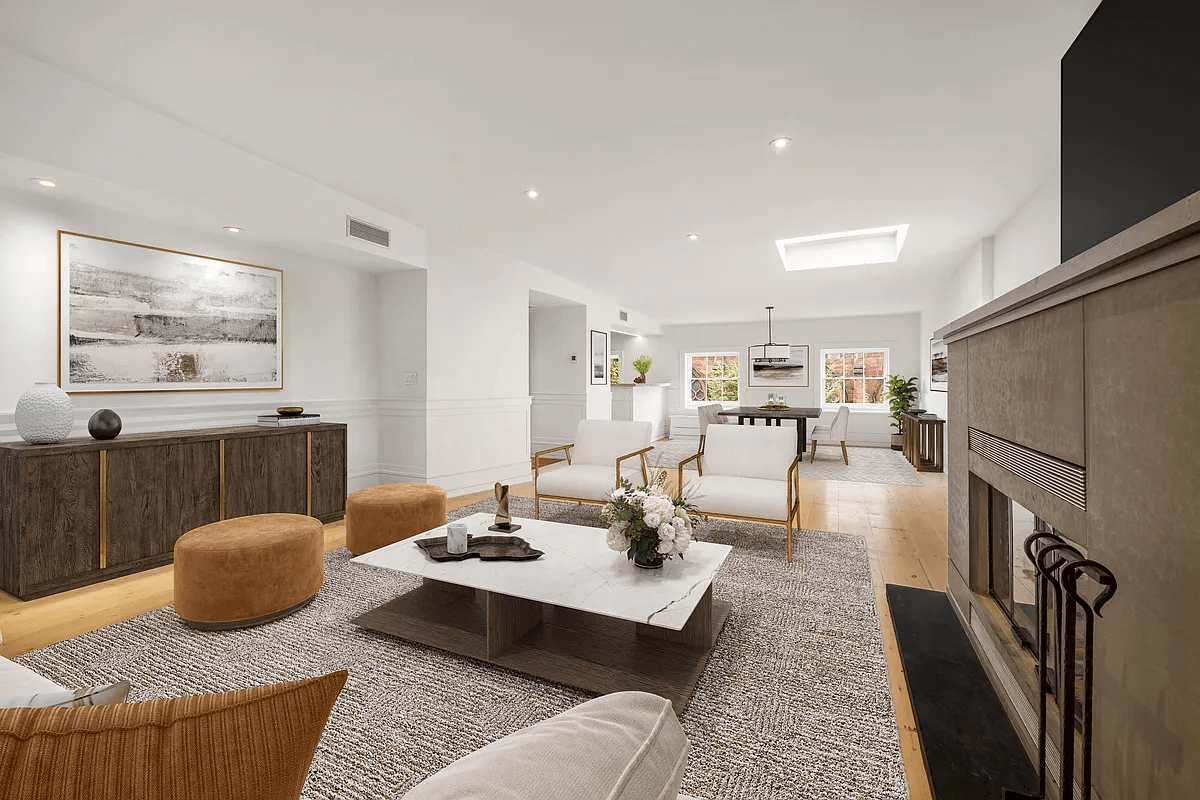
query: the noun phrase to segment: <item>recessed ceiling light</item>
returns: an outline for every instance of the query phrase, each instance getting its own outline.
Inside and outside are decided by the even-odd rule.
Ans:
[[[696,233],[688,233],[685,238],[689,240],[694,241],[698,239],[699,235]]]
[[[539,196],[539,192],[533,189],[529,189],[524,192],[525,196],[530,199],[534,199]]]
[[[55,188],[57,184],[52,180],[44,178],[31,178],[30,181],[38,184],[43,187],[48,188]]]
[[[790,138],[784,137],[779,137],[772,140],[771,139],[770,146],[777,150],[783,150],[789,146],[791,141]]]
[[[224,226],[224,230],[234,234],[243,232],[244,230],[243,228],[235,226]]]

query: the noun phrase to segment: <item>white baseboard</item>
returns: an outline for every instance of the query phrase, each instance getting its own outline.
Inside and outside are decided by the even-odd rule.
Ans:
[[[495,483],[512,484],[525,483],[533,480],[529,460],[518,463],[487,468],[475,471],[428,477],[426,482],[440,486],[452,497],[492,489]]]

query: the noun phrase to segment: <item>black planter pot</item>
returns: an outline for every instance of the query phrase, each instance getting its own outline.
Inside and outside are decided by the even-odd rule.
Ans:
[[[651,555],[644,556],[640,553],[635,553],[633,560],[635,566],[644,569],[659,569],[663,567],[666,557],[656,552]]]

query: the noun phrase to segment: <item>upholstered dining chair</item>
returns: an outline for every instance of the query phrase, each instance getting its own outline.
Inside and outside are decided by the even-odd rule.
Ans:
[[[841,406],[838,410],[831,425],[827,426],[821,425],[813,425],[810,435],[811,443],[811,448],[810,464],[814,460],[818,444],[825,445],[840,444],[845,463],[848,465],[848,455],[845,442],[850,411],[847,406]]]
[[[705,404],[698,407],[700,438],[698,452],[703,454],[705,444],[708,426],[715,424],[724,424],[728,419],[719,415],[724,407],[721,403]]]

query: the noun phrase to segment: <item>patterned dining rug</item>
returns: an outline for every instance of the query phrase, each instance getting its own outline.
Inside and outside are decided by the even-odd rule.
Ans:
[[[888,448],[866,447],[848,447],[849,465],[844,462],[840,448],[833,446],[820,446],[817,451],[815,462],[810,463],[810,454],[805,454],[800,470],[800,478],[851,482],[918,486],[923,485],[918,474],[900,452]],[[654,443],[654,450],[647,454],[647,465],[666,469],[675,469],[680,461],[696,454],[699,438],[663,439]],[[688,464],[685,468],[695,469],[694,464]]]
[[[397,798],[425,777],[486,744],[589,699],[589,693],[355,627],[350,619],[417,585],[418,579],[350,562],[346,549],[326,554],[326,583],[315,602],[288,618],[245,631],[201,632],[184,627],[169,606],[22,656],[17,661],[66,686],[128,678],[134,685],[131,701],[237,689],[348,669],[350,678],[332,712],[303,793],[305,800]],[[794,562],[786,563],[781,528],[716,520],[702,527],[700,538],[734,546],[714,585],[715,595],[734,607],[682,721],[692,746],[683,792],[705,800],[787,798],[862,798],[900,800],[908,795],[865,542],[859,535],[805,530],[796,536]],[[599,526],[596,507],[543,502],[543,518]],[[453,512],[452,518],[496,508],[490,499]],[[532,500],[513,498],[513,516],[532,516]]]

